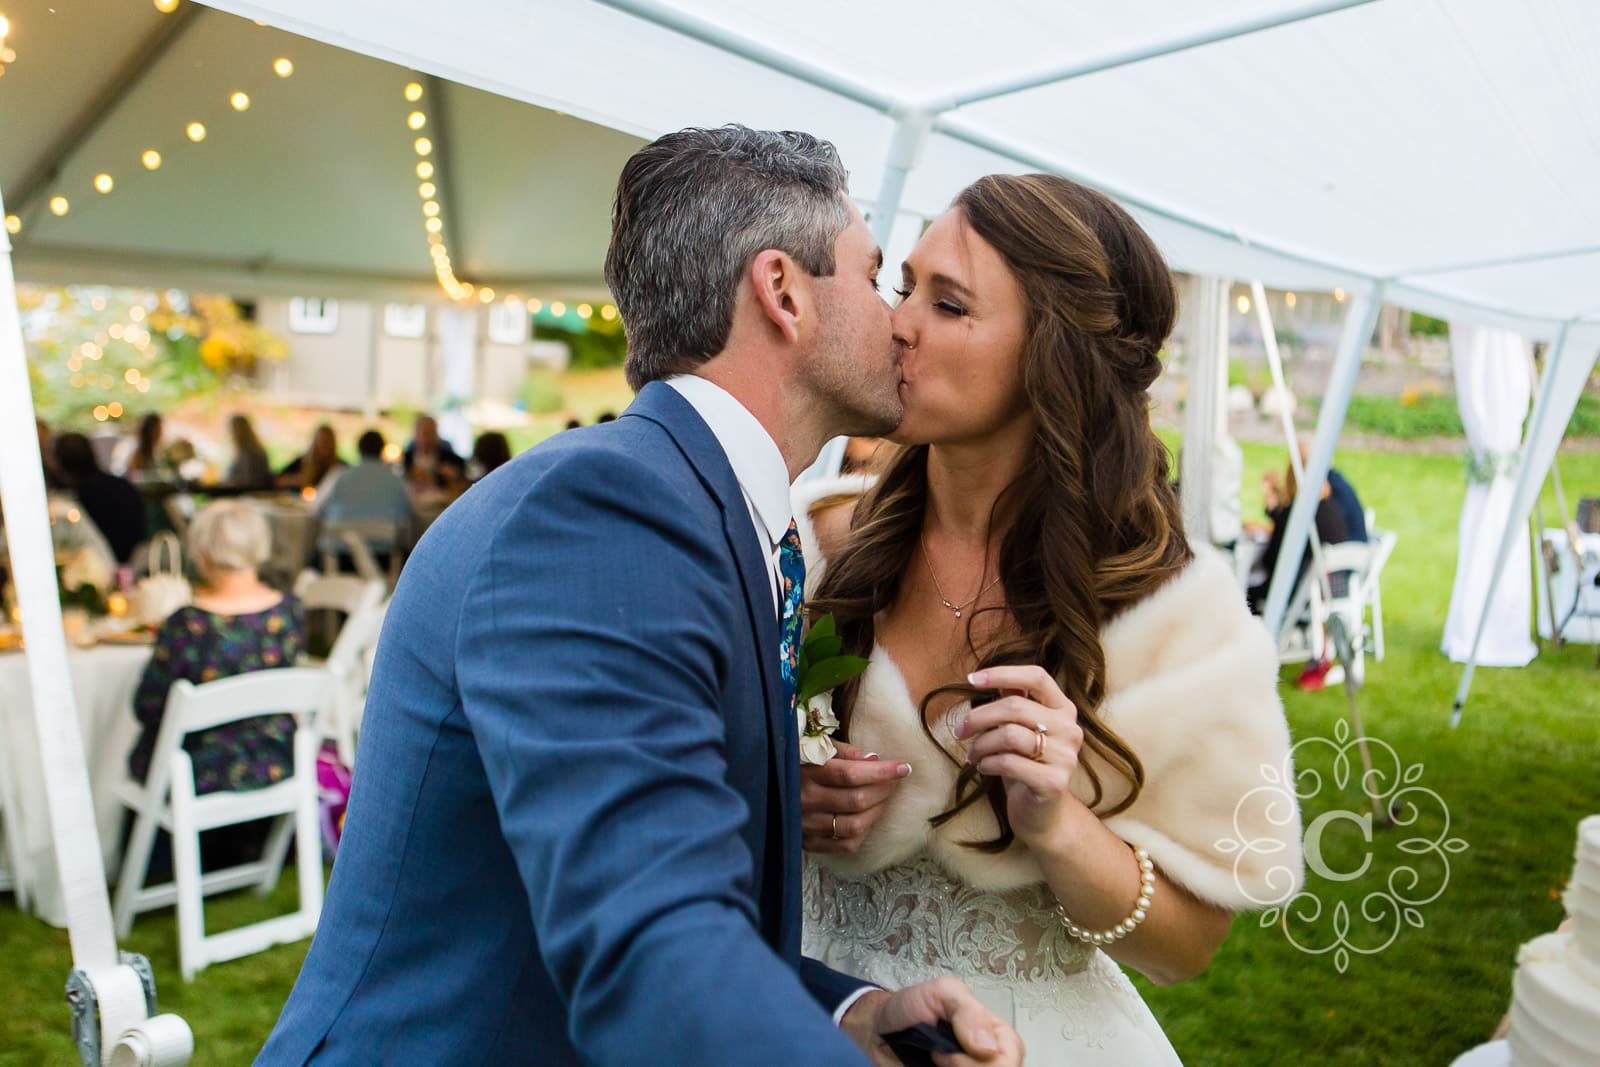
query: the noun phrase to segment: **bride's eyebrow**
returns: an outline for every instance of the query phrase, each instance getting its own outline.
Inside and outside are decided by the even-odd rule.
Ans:
[[[935,272],[930,275],[930,283],[950,291],[952,294],[970,301],[976,300],[976,296],[970,288],[949,275],[939,272]],[[915,272],[908,260],[902,266],[902,276],[908,282],[915,282]]]

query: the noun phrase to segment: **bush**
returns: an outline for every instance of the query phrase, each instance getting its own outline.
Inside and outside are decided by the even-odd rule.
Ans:
[[[1436,436],[1463,436],[1464,430],[1454,397],[1422,392],[1408,393],[1404,399],[1390,396],[1353,396],[1350,401],[1345,425],[1352,428],[1402,439],[1412,439]]]
[[[1447,321],[1435,318],[1416,312],[1411,312],[1409,332],[1413,336],[1442,337],[1449,337],[1449,325]]]
[[[528,371],[522,386],[522,398],[526,411],[532,414],[547,414],[564,410],[565,400],[559,373],[545,367],[533,367]]]

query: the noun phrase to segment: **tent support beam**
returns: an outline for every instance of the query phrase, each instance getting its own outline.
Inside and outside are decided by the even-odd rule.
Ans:
[[[188,3],[161,19],[156,28],[134,50],[130,58],[107,79],[101,89],[73,119],[42,156],[14,185],[14,213],[24,215],[40,194],[59,178],[60,171],[100,126],[120,102],[140,84],[159,60],[194,24],[206,8],[198,3]],[[19,238],[30,233],[33,227],[25,227]]]
[[[1215,443],[1224,424],[1223,410],[1228,357],[1228,283],[1217,275],[1196,275],[1193,280],[1196,311],[1192,341],[1184,360],[1186,384],[1183,444],[1179,454],[1180,494],[1184,525],[1191,540],[1210,543]]]
[[[1450,724],[1453,729],[1460,724],[1477,664],[1479,648],[1488,622],[1489,605],[1493,603],[1515,537],[1519,537],[1555,455],[1597,354],[1591,350],[1580,356],[1568,341],[1568,325],[1564,324],[1548,357],[1535,406],[1526,432],[1514,497],[1501,538],[1471,650],[1453,704]]]
[[[1354,295],[1342,334],[1321,410],[1313,446],[1291,510],[1281,549],[1270,583],[1263,620],[1276,641],[1296,581],[1322,488],[1326,478],[1366,346],[1374,329],[1382,302],[1383,292],[1381,285],[1375,292]]]
[[[1057,84],[1084,76],[1249,35],[1366,4],[1373,0],[1314,0],[1295,7],[1196,31],[1179,34],[1135,47],[1122,49],[1048,70],[1001,81],[925,105],[928,111],[943,112],[1028,90]]]
[[[1590,255],[1600,254],[1600,244],[1582,247],[1535,252],[1468,261],[1424,266],[1397,272],[1396,278],[1401,280],[1428,275],[1470,271],[1517,265]]]
[[[453,263],[461,266],[463,275],[470,256],[465,243],[457,193],[456,174],[453,167],[454,148],[446,89],[448,83],[434,75],[423,75],[433,131],[431,137],[439,194],[436,198],[439,202],[442,216],[449,234],[449,247]]]
[[[870,224],[873,235],[881,249],[887,246],[894,226],[908,173],[916,166],[931,126],[931,116],[924,112],[913,110],[899,113],[888,151],[877,199],[873,203]]]

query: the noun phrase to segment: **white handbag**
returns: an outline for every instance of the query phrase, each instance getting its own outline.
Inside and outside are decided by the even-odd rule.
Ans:
[[[150,573],[136,583],[129,600],[130,613],[144,626],[157,626],[178,609],[191,603],[193,591],[183,574],[180,543],[173,533],[164,530],[152,539],[149,554]]]

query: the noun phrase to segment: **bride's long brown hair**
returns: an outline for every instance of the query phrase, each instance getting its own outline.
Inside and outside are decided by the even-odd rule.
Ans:
[[[1191,560],[1165,449],[1150,426],[1148,389],[1161,372],[1159,352],[1174,323],[1177,299],[1170,271],[1148,235],[1114,201],[1057,175],[983,177],[963,191],[953,203],[972,230],[1000,254],[1023,290],[1027,323],[1020,357],[1023,386],[1036,426],[1030,457],[995,507],[1015,516],[1001,541],[998,565],[1006,603],[982,610],[1006,612],[1015,625],[977,648],[969,615],[966,642],[979,665],[1039,664],[1049,671],[1078,710],[1086,750],[1126,784],[1125,796],[1101,809],[1107,791],[1092,759],[1079,764],[1093,786],[1092,806],[1103,818],[1128,808],[1139,794],[1145,773],[1135,752],[1098,717],[1106,682],[1100,632],[1107,623],[1173,578]],[[855,510],[847,544],[830,564],[808,609],[834,615],[847,652],[866,656],[874,644],[874,614],[897,600],[902,577],[916,554],[926,504],[928,446],[905,448]],[[951,807],[932,820],[938,826],[983,797],[991,804],[1000,830],[995,840],[967,843],[980,851],[1003,852],[1013,841],[1002,782],[963,765]],[[932,737],[928,706],[940,695],[957,694],[983,701],[997,694],[953,683],[933,690],[921,702],[922,723]],[[846,737],[859,679],[840,689],[835,703]]]

